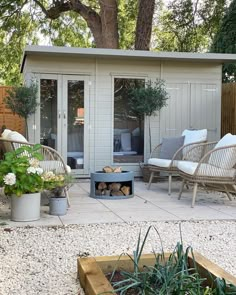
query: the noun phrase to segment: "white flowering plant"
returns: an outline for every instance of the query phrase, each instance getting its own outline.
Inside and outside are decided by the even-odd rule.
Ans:
[[[23,194],[40,192],[44,189],[43,170],[39,164],[43,157],[39,151],[41,147],[40,143],[33,146],[23,146],[19,148],[14,151],[9,152],[4,155],[4,159],[0,161],[0,187],[4,187],[4,193],[9,196],[13,195],[20,196]]]
[[[42,177],[44,182],[44,189],[47,191],[49,196],[52,197],[65,197],[65,194],[63,194],[64,191],[69,188],[69,184],[73,183],[72,182],[72,180],[71,176],[62,174],[56,174],[52,171],[48,171],[48,172],[43,173]]]

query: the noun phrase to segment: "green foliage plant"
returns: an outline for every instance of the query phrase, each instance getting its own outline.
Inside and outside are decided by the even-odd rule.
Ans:
[[[51,171],[44,173],[42,176],[44,183],[44,189],[47,193],[49,197],[65,197],[65,190],[68,190],[71,185],[73,181],[72,177],[69,175],[60,174],[56,174],[52,171]]]
[[[133,253],[133,256],[127,254],[133,263],[134,272],[124,271],[120,272],[122,279],[118,281],[114,280],[116,270],[115,268],[111,276],[110,281],[116,293],[121,295],[126,294],[165,295],[229,295],[236,294],[236,286],[231,285],[226,283],[224,279],[216,278],[212,286],[205,286],[206,279],[201,277],[198,271],[194,257],[193,249],[189,247],[184,250],[182,239],[177,244],[167,260],[164,253],[163,247],[161,241],[161,246],[162,250],[160,254],[154,253],[155,257],[155,262],[154,266],[145,265],[142,270],[139,267],[139,262],[146,242],[150,231],[152,227],[150,226],[147,231],[142,242],[141,239],[141,231],[139,235],[136,248]],[[188,260],[188,256],[192,257],[193,263],[193,267],[189,268]],[[154,229],[160,238],[161,237],[155,227]]]
[[[132,113],[137,117],[139,121],[140,129],[141,131],[141,123],[143,119],[144,121],[145,116],[149,116],[149,135],[150,153],[151,151],[151,139],[150,120],[150,116],[156,115],[156,112],[162,110],[160,109],[167,105],[166,101],[169,97],[168,93],[167,93],[164,80],[158,79],[153,82],[150,80],[147,81],[144,86],[137,87],[130,90],[128,98],[128,105],[130,109],[131,113]]]
[[[18,115],[24,119],[26,128],[26,138],[28,138],[28,127],[27,120],[29,116],[35,113],[39,104],[37,101],[38,88],[37,83],[31,82],[32,83],[28,86],[16,86],[11,89],[10,89],[6,92],[8,93],[4,101],[6,105],[13,113]]]
[[[69,187],[68,184],[71,183],[71,177],[63,174],[57,174],[53,171],[45,171],[40,167],[40,163],[43,159],[41,152],[40,154],[41,144],[36,144],[33,146],[22,146],[17,149],[4,154],[4,159],[0,161],[0,187],[4,187],[4,193],[8,196],[15,195],[19,197],[24,194],[35,193],[43,191],[47,191],[52,192],[57,195],[63,190]]]
[[[43,172],[41,168],[33,164],[33,162],[38,163],[38,161],[42,160],[42,156],[39,151],[41,146],[37,144],[32,147],[28,146],[23,146],[11,152],[5,153],[5,157],[0,163],[0,186],[4,188],[4,193],[8,196],[15,195],[19,197],[23,194],[39,192],[43,190],[43,180],[41,176]]]

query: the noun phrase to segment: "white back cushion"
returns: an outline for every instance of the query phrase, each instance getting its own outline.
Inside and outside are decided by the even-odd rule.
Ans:
[[[187,130],[187,129],[183,131],[182,136],[185,136],[184,143],[184,145],[196,142],[206,141],[207,139],[207,129],[195,130]]]
[[[208,163],[217,167],[219,167],[225,169],[231,169],[236,163],[236,147],[225,150],[223,149],[212,153],[209,159]],[[224,147],[232,145],[236,145],[236,135],[231,135],[233,134],[229,133],[222,138],[220,140],[213,149]]]
[[[196,142],[202,142],[207,140],[207,129],[195,130],[189,130],[187,129],[183,131],[182,136],[185,136],[184,143],[184,145],[190,144]],[[195,161],[199,161],[201,157],[202,153],[201,149],[199,149],[199,154],[195,156],[194,162]],[[183,148],[182,152],[183,156],[185,156],[189,150],[189,147],[185,147],[187,148]],[[191,148],[193,147],[192,145]]]
[[[28,142],[24,136],[19,133],[15,131],[13,131],[8,135],[8,139],[10,140],[23,142],[27,143]],[[20,144],[16,143],[13,143],[14,149],[16,149],[20,147]]]
[[[8,139],[9,134],[12,132],[10,129],[5,129],[1,135],[2,138],[4,139]]]
[[[9,152],[13,150],[13,148],[10,142],[3,142],[4,150],[5,152]],[[5,139],[9,139],[8,137],[9,135],[12,131],[8,129],[5,129],[1,135],[2,138]]]
[[[13,131],[8,135],[8,139],[17,141],[26,142],[26,143],[28,142],[26,138],[22,135],[19,133],[15,131]]]

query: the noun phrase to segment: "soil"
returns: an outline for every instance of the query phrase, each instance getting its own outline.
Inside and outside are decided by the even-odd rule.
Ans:
[[[118,282],[124,279],[124,277],[121,273],[120,271],[115,271],[115,272],[112,279],[112,283],[117,282]],[[126,295],[138,295],[138,293],[135,289],[129,288],[131,289],[127,290]],[[105,275],[108,280],[110,281],[111,277],[113,273],[109,273]],[[119,292],[115,293],[115,294],[119,295],[121,293]]]

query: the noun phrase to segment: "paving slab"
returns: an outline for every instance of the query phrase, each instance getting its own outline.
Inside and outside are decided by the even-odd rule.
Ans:
[[[111,223],[124,222],[124,219],[114,213],[109,211],[91,212],[72,213],[68,212],[65,216],[60,216],[60,219],[63,224],[63,225],[76,224],[80,224],[107,223]]]
[[[178,201],[178,193],[180,185],[180,181],[173,181],[172,190],[170,197],[167,192],[168,182],[153,183],[149,191],[146,183],[136,180],[134,184],[134,197],[129,199],[117,200],[107,200],[90,198],[89,194],[90,188],[90,182],[88,178],[86,180],[80,180],[70,188],[70,201],[71,205],[65,216],[53,216],[49,215],[48,199],[42,196],[41,216],[40,220],[31,222],[16,222],[10,221],[10,210],[9,199],[0,198],[0,225],[8,227],[19,226],[42,226],[97,223],[111,223],[122,222],[120,223],[147,221],[194,220],[236,220],[236,200],[233,196],[233,201],[229,201],[226,195],[218,192],[214,192],[209,193],[199,190],[196,201],[195,207],[191,209],[192,192],[192,188],[184,190],[182,198]]]

